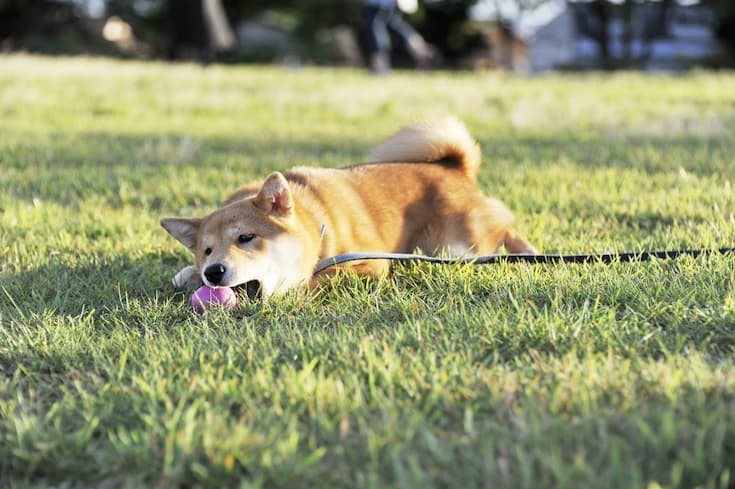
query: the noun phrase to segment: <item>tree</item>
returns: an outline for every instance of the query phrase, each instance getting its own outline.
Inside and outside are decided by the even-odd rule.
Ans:
[[[75,5],[67,1],[55,0],[39,0],[31,2],[24,0],[0,0],[0,40],[5,47],[13,49],[23,46],[24,40],[33,35],[47,35],[55,34],[58,30],[76,22],[77,18]]]
[[[723,47],[725,58],[722,63],[731,66],[735,66],[735,0],[716,0],[711,3],[717,14],[717,18],[715,22],[715,34]]]

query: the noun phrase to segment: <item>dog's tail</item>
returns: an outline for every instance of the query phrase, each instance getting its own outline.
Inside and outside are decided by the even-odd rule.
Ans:
[[[471,136],[462,122],[455,118],[447,118],[436,121],[419,123],[415,125],[404,128],[372,150],[368,158],[369,162],[377,163],[382,162],[434,162],[451,163],[464,172],[468,178],[474,179],[478,172],[481,160],[481,151],[479,145]]]

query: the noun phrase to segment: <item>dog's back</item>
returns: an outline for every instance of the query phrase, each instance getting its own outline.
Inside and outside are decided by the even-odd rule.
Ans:
[[[423,123],[403,129],[371,151],[368,162],[341,169],[323,169],[297,168],[285,174],[297,197],[312,215],[321,215],[327,227],[326,244],[332,254],[356,251],[412,252],[417,248],[429,253],[446,253],[457,255],[494,252],[504,242],[514,220],[511,212],[498,200],[486,198],[477,187],[475,181],[481,160],[481,150],[462,123],[455,118]],[[529,245],[519,251],[532,251],[533,247]]]

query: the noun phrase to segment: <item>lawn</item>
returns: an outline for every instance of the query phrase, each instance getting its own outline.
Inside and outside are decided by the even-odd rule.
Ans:
[[[635,263],[569,265],[399,266],[385,279],[367,281],[343,276],[316,293],[296,292],[258,304],[241,297],[238,310],[195,315],[187,307],[187,294],[173,290],[169,278],[190,260],[189,253],[158,226],[160,216],[207,213],[240,183],[295,165],[338,166],[361,161],[377,141],[418,118],[456,113],[483,146],[482,189],[503,199],[517,216],[519,229],[543,252],[589,252],[734,246],[735,236],[735,74],[697,72],[676,76],[621,74],[552,75],[528,78],[496,73],[401,73],[374,79],[360,71],[312,68],[218,67],[3,55],[0,59],[0,487],[222,487],[579,488],[734,487],[735,481],[735,271],[733,255]]]

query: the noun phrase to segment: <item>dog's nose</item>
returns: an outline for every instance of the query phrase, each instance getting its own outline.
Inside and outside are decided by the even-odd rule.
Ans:
[[[204,271],[204,274],[206,278],[211,284],[216,285],[220,283],[225,275],[226,269],[223,264],[216,264],[208,266]]]

